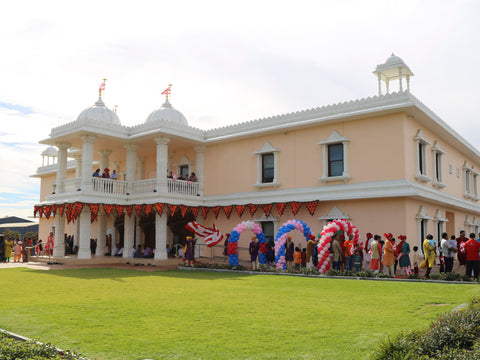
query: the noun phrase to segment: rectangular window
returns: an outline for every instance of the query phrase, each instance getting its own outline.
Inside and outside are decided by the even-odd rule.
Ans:
[[[274,178],[274,156],[273,152],[268,154],[263,154],[262,157],[262,183],[269,183],[273,182]]]
[[[261,225],[263,233],[264,233],[267,240],[274,239],[274,223],[270,221],[264,221],[260,223],[262,224]]]
[[[331,177],[339,176],[343,176],[344,167],[344,163],[343,144],[333,144],[328,146],[328,176]]]
[[[471,190],[470,185],[470,172],[471,171],[467,170],[465,172],[465,189],[467,194],[470,194]]]
[[[435,180],[439,182],[443,181],[442,180],[441,173],[441,153],[440,155],[437,151],[435,154]]]
[[[426,172],[425,173],[424,155],[424,144],[420,142],[418,144],[418,154],[419,160],[418,158],[419,164],[419,170],[420,174],[425,174]]]
[[[472,181],[472,195],[473,193],[474,197],[477,197],[478,196],[477,191],[477,175],[475,174],[473,174]]]
[[[183,178],[188,179],[189,175],[189,166],[187,165],[181,165],[180,168],[180,174]]]

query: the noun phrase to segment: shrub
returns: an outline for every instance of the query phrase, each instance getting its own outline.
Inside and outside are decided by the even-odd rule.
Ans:
[[[390,276],[384,273],[381,273],[381,272],[377,274],[376,277],[379,278],[390,278]]]
[[[408,279],[420,279],[420,276],[417,274],[412,273],[412,274],[408,276]]]
[[[453,273],[445,273],[444,278],[447,281],[460,281],[462,279],[462,275],[457,273],[451,272]]]
[[[477,297],[471,300],[467,308],[439,316],[431,325],[429,329],[422,331],[415,331],[407,333],[401,333],[395,337],[386,339],[380,343],[373,353],[371,358],[377,360],[388,360],[405,359],[418,360],[422,359],[461,360],[480,360],[480,298]]]
[[[340,271],[333,269],[328,270],[325,274],[325,275],[332,276],[338,276],[342,273]]]
[[[342,272],[341,275],[343,276],[352,277],[356,275],[351,271],[347,270],[346,270]]]

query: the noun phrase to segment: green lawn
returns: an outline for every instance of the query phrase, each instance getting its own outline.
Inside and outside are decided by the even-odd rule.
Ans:
[[[442,284],[306,278],[283,276],[246,275],[208,272],[180,271],[147,272],[115,269],[83,269],[48,271],[37,271],[24,268],[0,270],[0,287],[3,291],[0,301],[0,328],[45,342],[50,342],[63,349],[77,350],[84,355],[97,359],[364,359],[379,339],[406,329],[426,327],[439,314],[450,310],[480,293],[480,285],[464,285]]]

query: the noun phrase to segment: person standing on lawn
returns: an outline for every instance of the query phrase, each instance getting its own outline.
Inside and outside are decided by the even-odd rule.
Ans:
[[[395,253],[393,246],[393,237],[387,237],[386,241],[385,242],[383,256],[383,262],[385,274],[389,275],[389,277],[393,277],[394,275],[394,251]]]
[[[254,270],[258,269],[257,268],[257,262],[259,250],[259,244],[257,240],[256,236],[255,236],[251,238],[252,240],[250,243],[249,248],[249,252],[251,260],[252,268]]]
[[[340,271],[342,256],[343,255],[338,236],[338,234],[334,234],[333,236],[332,245],[332,251],[333,255],[332,262],[332,269]]]
[[[366,238],[364,250],[365,254],[364,258],[365,264],[365,270],[371,269],[370,268],[371,256],[371,244],[373,241],[373,235],[372,233],[368,233],[366,234],[367,240]]]
[[[378,235],[374,235],[374,239],[371,243],[371,258],[370,269],[376,274],[378,273],[380,268],[381,251],[381,246],[380,241],[381,237]]]
[[[344,241],[345,257],[345,270],[348,271],[353,271],[353,267],[354,253],[355,252],[353,238],[353,234],[350,234],[348,240]]]
[[[410,251],[410,246],[406,241],[407,237],[405,235],[401,235],[397,238],[399,238],[400,242],[398,246],[399,252],[398,259],[401,272],[402,275],[409,275],[411,274],[411,270]]]
[[[307,243],[306,252],[306,259],[308,269],[313,267],[313,255],[314,249],[317,244],[317,243],[315,240],[315,236],[314,236],[310,234],[309,237],[309,239]]]
[[[441,245],[445,263],[445,273],[451,273],[453,269],[454,260],[454,256],[457,251],[457,243],[454,236],[452,240],[449,240],[446,232],[445,232],[440,236],[442,236]]]
[[[193,266],[193,265],[195,261],[194,247],[196,242],[191,236],[187,236],[186,238],[185,255],[185,259],[187,262],[189,266]]]
[[[479,255],[480,247],[480,242],[476,241],[474,233],[470,233],[470,239],[465,243],[466,259],[466,276],[472,276],[472,270],[473,272],[474,279],[478,279],[480,270],[480,259]]]
[[[293,257],[294,253],[294,244],[291,237],[289,236],[287,236],[287,240],[285,246],[285,257],[287,268],[290,267],[292,267],[294,259]]]
[[[465,235],[465,231],[461,230],[463,231],[460,231],[460,236],[456,239],[458,252],[457,253],[457,257],[460,266],[465,266],[466,264],[466,255],[464,250],[464,246],[467,241],[469,240]]]
[[[421,267],[426,269],[425,277],[428,279],[430,278],[430,273],[435,263],[436,249],[435,242],[433,239],[433,235],[429,234],[428,234],[423,244],[423,250],[425,258],[424,262],[422,263]]]

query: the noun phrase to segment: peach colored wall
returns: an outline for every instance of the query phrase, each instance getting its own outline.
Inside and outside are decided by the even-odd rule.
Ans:
[[[289,188],[319,186],[324,184],[317,180],[322,176],[323,149],[319,142],[325,140],[335,131],[351,140],[348,146],[348,168],[351,178],[350,183],[384,180],[398,179],[403,177],[404,165],[402,136],[403,132],[403,113],[386,116],[371,118],[279,133],[270,135],[265,135],[218,144],[208,146],[205,158],[206,194],[215,194],[245,192],[257,190],[252,186],[257,180],[257,156],[254,152],[260,150],[267,141],[274,147],[278,149],[278,170],[279,188]],[[375,157],[375,162],[367,161]]]
[[[40,186],[40,201],[44,201],[48,195],[51,195],[53,190],[53,185],[56,181],[56,174],[54,175],[43,176],[41,179]]]

